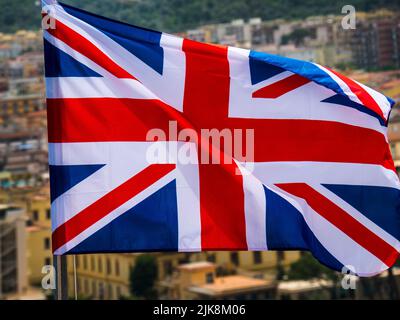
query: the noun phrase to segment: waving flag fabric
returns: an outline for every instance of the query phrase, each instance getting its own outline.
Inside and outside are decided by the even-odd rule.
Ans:
[[[63,4],[45,1],[47,16],[55,21],[55,28],[45,28],[44,35],[52,206],[53,248],[55,255],[84,253],[162,251],[243,250],[309,250],[322,263],[336,270],[346,266],[361,276],[376,274],[393,265],[398,257],[400,248],[399,182],[392,159],[386,133],[392,101],[379,93],[328,68],[312,63],[241,49],[201,43],[107,19]],[[182,163],[169,156],[166,161],[148,161],[148,150],[156,145],[178,150],[184,147],[200,157],[202,129],[236,132],[253,131],[254,155],[251,162],[239,157],[219,163]],[[174,126],[178,133],[189,129],[199,135],[197,144],[169,133]],[[169,134],[163,139],[149,141],[148,134],[153,128]],[[230,145],[213,143],[210,148],[225,156]]]

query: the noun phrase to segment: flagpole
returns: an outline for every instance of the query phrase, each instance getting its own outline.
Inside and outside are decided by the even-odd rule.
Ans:
[[[77,280],[77,276],[76,259],[76,255],[73,255],[73,264],[74,280],[74,292],[75,300],[78,300],[78,293]]]
[[[68,300],[68,284],[67,263],[67,256],[53,256],[54,265],[56,273],[56,294],[55,299],[58,300]]]

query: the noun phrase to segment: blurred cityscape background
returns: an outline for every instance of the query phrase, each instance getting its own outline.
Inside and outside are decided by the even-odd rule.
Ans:
[[[301,1],[275,0],[117,0],[71,0],[64,2],[107,16],[138,25],[170,32],[199,41],[242,47],[320,63],[332,67],[396,100],[397,104],[391,114],[389,137],[396,168],[400,168],[400,1],[381,1],[353,0],[349,3],[341,1],[305,0]],[[38,1],[28,0],[12,1],[0,0],[0,252],[0,299],[52,299],[52,290],[42,290],[43,266],[52,264],[49,184],[43,51],[40,27],[40,7]],[[78,295],[80,299],[146,299],[151,298],[182,299],[400,299],[400,266],[368,279],[353,277],[343,279],[343,274],[333,272],[321,265],[308,253],[293,251],[289,252],[226,252],[80,255],[76,257]],[[341,9],[344,4],[352,4],[357,11],[356,29],[343,30],[341,23],[343,16]],[[70,297],[74,292],[72,257],[68,257]],[[344,290],[342,284],[355,285],[355,290]]]

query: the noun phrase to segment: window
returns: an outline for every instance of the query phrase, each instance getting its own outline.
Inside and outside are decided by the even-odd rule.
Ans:
[[[110,259],[107,258],[106,261],[106,272],[107,274],[111,274],[112,272],[111,268],[111,264]]]
[[[169,260],[165,261],[163,263],[165,275],[171,275],[173,271],[173,269],[172,262]]]
[[[17,102],[14,102],[13,105],[13,110],[14,114],[18,114],[18,106]]]
[[[207,273],[206,276],[206,283],[209,284],[213,283],[214,281],[214,274],[212,273]]]
[[[77,293],[80,294],[82,293],[82,281],[84,281],[80,278],[78,278],[77,281]]]
[[[216,258],[215,254],[208,254],[207,257],[207,261],[210,262],[214,263],[216,262]]]
[[[32,216],[34,221],[38,221],[39,219],[39,212],[36,210],[35,209],[32,213]]]
[[[261,264],[262,262],[262,253],[258,251],[254,251],[256,252],[253,252],[253,256],[254,264]]]
[[[103,283],[99,283],[99,292],[98,296],[100,300],[104,300],[105,296],[104,284]]]
[[[95,260],[94,256],[91,256],[91,270],[94,271],[95,271]]]
[[[102,268],[103,270],[102,265],[102,261],[100,257],[98,259],[98,271],[101,272],[102,272]]]
[[[50,249],[51,244],[50,242],[50,238],[45,238],[44,241],[44,249],[46,250]]]
[[[283,261],[285,258],[285,252],[283,251],[277,251],[277,260],[279,261]]]
[[[393,158],[396,158],[396,145],[395,143],[391,143],[390,146],[390,150]]]
[[[111,284],[108,284],[108,299],[111,300],[113,299],[113,288]]]
[[[29,105],[28,101],[26,101],[25,100],[24,105],[23,109],[24,107],[24,112],[27,113],[29,112]]]
[[[46,212],[46,219],[49,220],[51,219],[51,213],[50,209],[47,209]]]
[[[231,263],[235,265],[236,266],[240,265],[239,264],[239,256],[238,252],[231,252],[230,257]]]
[[[87,270],[87,258],[85,254],[83,257],[83,266],[84,270]]]
[[[96,283],[94,280],[92,283],[92,296],[95,297],[96,297],[96,292],[97,286],[96,288]]]
[[[115,272],[116,276],[119,276],[120,274],[120,269],[119,262],[117,259],[115,262]]]
[[[51,265],[51,258],[47,257],[46,256],[44,263],[44,265],[48,266],[46,265]]]

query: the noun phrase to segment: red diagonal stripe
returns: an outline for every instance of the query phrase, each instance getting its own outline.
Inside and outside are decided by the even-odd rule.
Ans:
[[[103,51],[98,48],[91,42],[81,35],[58,20],[56,20],[56,28],[45,30],[52,35],[65,43],[75,50],[88,58],[100,66],[114,75],[119,78],[136,79],[135,77],[130,74],[122,68],[106,55]]]
[[[312,81],[306,78],[296,74],[295,74],[269,85],[265,87],[259,89],[252,94],[252,98],[267,98],[274,99],[279,97],[304,85]]]
[[[138,194],[170,172],[175,169],[175,164],[154,164],[149,166],[98,200],[66,222],[55,230],[52,235],[52,240],[53,252],[58,249],[69,241],[73,239],[85,230],[103,218],[108,214]]]
[[[393,265],[396,261],[398,256],[397,250],[374,233],[330,200],[305,183],[289,183],[285,184],[277,184],[278,187],[285,191],[306,201],[310,207],[336,227],[342,231],[361,246],[377,257],[389,267]]]
[[[378,115],[384,120],[386,120],[381,108],[380,107],[370,94],[361,86],[358,83],[351,79],[329,68],[326,68],[333,73],[343,81],[358,98],[365,107],[373,111]]]

